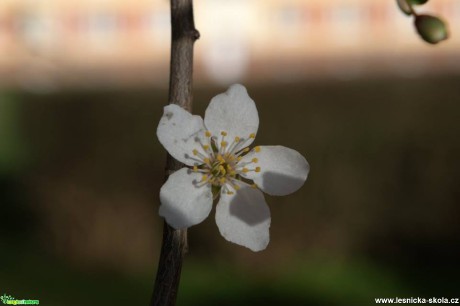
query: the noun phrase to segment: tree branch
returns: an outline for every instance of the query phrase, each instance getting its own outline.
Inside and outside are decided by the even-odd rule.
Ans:
[[[170,67],[169,104],[176,104],[191,112],[192,110],[192,101],[193,49],[194,42],[199,38],[199,33],[195,28],[193,14],[193,0],[170,0],[171,14],[172,38]],[[162,247],[158,267],[152,298],[150,306],[171,306],[175,305],[180,279],[183,257],[187,250],[187,229],[176,230],[171,227],[165,222],[164,227]],[[166,164],[166,178],[173,172],[184,166],[169,155],[168,154]]]

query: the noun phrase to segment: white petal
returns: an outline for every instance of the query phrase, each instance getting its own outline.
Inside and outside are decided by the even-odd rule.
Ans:
[[[207,184],[198,188],[201,177],[201,173],[196,173],[186,168],[182,168],[171,175],[162,187],[160,191],[160,200],[161,204],[159,210],[159,215],[165,218],[167,223],[176,229],[186,228],[202,222],[209,214],[212,208],[212,194],[211,187]]]
[[[165,106],[163,115],[159,123],[157,130],[157,136],[160,142],[169,153],[172,156],[179,161],[187,165],[192,165],[197,164],[197,160],[193,154],[193,150],[196,149],[202,152],[201,144],[205,144],[205,130],[202,118],[199,116],[193,115],[179,106],[174,104]]]
[[[258,173],[252,171],[248,172],[245,177],[253,180],[259,187],[263,191],[271,195],[286,195],[294,192],[302,186],[306,180],[310,169],[309,165],[305,158],[298,152],[292,149],[282,146],[260,146],[260,153],[253,150],[245,156],[243,158],[240,163],[250,162],[254,158],[258,159],[258,163],[252,163],[246,167],[250,169],[259,166],[262,170]]]
[[[259,126],[259,119],[257,110],[254,102],[249,96],[244,86],[237,84],[230,87],[227,91],[214,97],[211,101],[205,113],[205,124],[207,128],[212,134],[220,137],[221,132],[224,131],[228,134],[227,139],[230,144],[237,136],[246,141],[242,147],[246,147],[253,142],[253,138],[248,138],[252,133],[256,134]]]
[[[246,247],[250,249],[254,252],[264,250],[269,243],[270,211],[260,190],[253,188],[247,184],[243,184],[240,189],[232,195],[222,193],[219,201],[216,207],[216,222],[222,236],[229,241]]]

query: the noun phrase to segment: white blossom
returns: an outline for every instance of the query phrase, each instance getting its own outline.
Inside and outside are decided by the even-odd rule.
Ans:
[[[222,236],[229,241],[246,247],[254,251],[264,250],[269,243],[270,212],[261,190],[271,195],[287,195],[299,189],[307,178],[309,171],[309,164],[301,154],[294,150],[281,146],[257,146],[251,149],[249,147],[254,140],[258,129],[259,121],[258,113],[254,102],[248,95],[244,85],[233,85],[224,93],[214,97],[206,110],[204,120],[173,104],[166,106],[157,130],[157,137],[170,155],[187,166],[170,175],[160,191],[160,206],[159,213],[169,225],[177,229],[187,228],[201,222],[211,213],[213,200],[218,199],[216,210],[216,222]]]

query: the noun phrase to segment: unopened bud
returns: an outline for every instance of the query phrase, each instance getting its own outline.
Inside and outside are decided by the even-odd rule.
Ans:
[[[408,4],[420,5],[424,4],[429,1],[427,0],[406,0],[410,3]]]
[[[427,0],[396,0],[397,4],[401,11],[407,15],[410,15],[415,14],[412,8],[413,5],[420,5],[424,4],[429,1]]]
[[[415,17],[415,21],[414,23],[418,33],[425,41],[432,44],[436,44],[448,38],[449,35],[446,24],[439,18],[433,16],[427,15],[419,15]]]
[[[410,6],[407,1],[408,0],[396,0],[397,4],[401,11],[407,15],[411,15],[412,14],[412,10]]]

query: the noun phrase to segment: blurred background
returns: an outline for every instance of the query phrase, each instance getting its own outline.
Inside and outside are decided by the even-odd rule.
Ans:
[[[333,0],[203,0],[195,2],[195,23],[202,36],[195,46],[194,113],[202,115],[210,99],[236,81],[244,84],[257,105],[261,122],[257,144],[280,144],[299,150],[311,164],[311,173],[303,188],[289,197],[266,197],[272,213],[271,241],[267,250],[257,254],[227,242],[219,235],[213,216],[189,230],[190,251],[185,260],[177,305],[372,305],[377,297],[460,297],[460,273],[460,163],[459,123],[460,107],[460,2],[456,0],[433,0],[417,10],[441,16],[450,24],[451,39],[436,46],[427,45],[416,35],[411,19],[398,10],[395,1]],[[1,0],[0,5],[0,217],[0,292],[21,299],[39,299],[41,305],[148,305],[161,244],[162,220],[157,216],[159,189],[163,182],[166,153],[157,140],[154,132],[167,100],[170,33],[168,0],[80,0]]]

